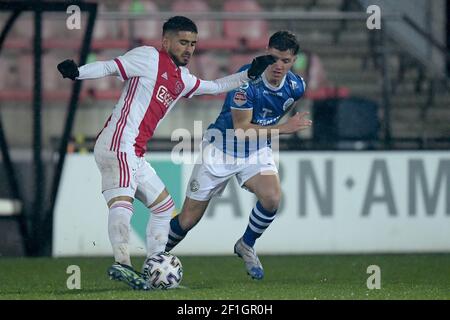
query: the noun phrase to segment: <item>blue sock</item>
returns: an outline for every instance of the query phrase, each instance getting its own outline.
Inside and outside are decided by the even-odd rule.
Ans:
[[[180,225],[179,223],[178,216],[180,215],[178,215],[171,219],[170,224],[170,228],[169,232],[168,241],[166,245],[165,250],[167,252],[171,251],[178,243],[182,241],[188,232],[183,230]]]
[[[243,241],[248,245],[252,247],[254,246],[255,242],[262,234],[268,227],[274,219],[277,211],[271,212],[263,208],[260,202],[258,201],[252,211],[250,215],[249,222],[247,227],[243,236]]]

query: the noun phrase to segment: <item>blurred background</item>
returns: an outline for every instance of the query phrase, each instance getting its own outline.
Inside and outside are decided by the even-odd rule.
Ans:
[[[298,36],[301,48],[293,70],[306,80],[307,90],[296,110],[312,112],[313,128],[298,135],[284,137],[281,142],[280,170],[285,198],[279,224],[267,231],[266,252],[359,252],[450,251],[450,93],[449,89],[450,1],[442,0],[269,0],[172,0],[99,1],[71,2],[77,4],[97,4],[95,23],[85,51],[86,62],[112,59],[139,45],[160,47],[162,23],[172,15],[185,15],[196,21],[199,31],[199,42],[188,69],[201,78],[211,80],[234,72],[264,51],[271,33],[287,28]],[[41,21],[36,23],[34,9],[40,7],[37,1],[26,5],[2,38],[0,58],[0,142],[2,149],[0,168],[0,255],[109,255],[106,228],[106,208],[99,190],[100,179],[91,153],[95,139],[120,95],[123,84],[114,77],[82,82],[79,94],[72,95],[76,86],[57,72],[56,65],[67,57],[82,62],[84,36],[89,35],[88,12],[82,9],[80,30],[70,30],[65,26],[69,13],[42,10]],[[194,132],[194,121],[203,121],[203,130],[220,114],[224,95],[181,100],[160,126],[149,146],[149,160],[166,183],[180,209],[190,166],[170,163],[170,152],[177,141],[170,141],[173,130],[186,127],[198,139],[203,132]],[[223,246],[202,247],[209,230],[222,227],[243,232],[254,198],[231,185],[227,194],[213,205],[188,248],[180,247],[180,253],[226,253],[235,237],[233,233],[223,236]],[[14,12],[18,12],[20,1],[2,1],[0,23],[5,29]],[[135,221],[135,253],[144,253],[142,235],[148,214]],[[369,29],[367,7],[374,4],[381,9],[381,29]],[[306,229],[302,232],[286,232],[291,225]],[[288,245],[280,239],[280,234],[290,234]],[[66,5],[63,1],[48,1]],[[35,31],[41,23],[41,32]]]

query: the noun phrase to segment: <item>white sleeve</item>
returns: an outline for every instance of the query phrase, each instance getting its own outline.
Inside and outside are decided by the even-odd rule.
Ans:
[[[81,80],[88,79],[94,79],[103,77],[111,75],[116,75],[117,77],[119,71],[116,63],[112,60],[107,61],[99,61],[87,64],[82,66],[78,68],[79,72],[77,79]]]
[[[143,46],[135,48],[129,51],[123,55],[116,58],[114,60],[118,68],[120,77],[124,80],[126,80],[132,77],[141,77],[149,75],[149,70],[151,69],[152,57],[153,57],[152,50],[156,50],[154,48],[147,46]]]
[[[191,90],[184,97],[189,98],[195,95],[212,94],[218,94],[230,91],[236,89],[250,80],[247,75],[247,70],[244,71],[231,75],[211,81],[209,81],[198,79],[193,75],[189,74],[190,77],[194,77],[196,79],[195,84]]]

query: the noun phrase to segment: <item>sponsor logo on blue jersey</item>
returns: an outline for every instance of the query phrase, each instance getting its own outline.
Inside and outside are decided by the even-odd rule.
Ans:
[[[239,88],[228,93],[224,102],[221,112],[215,122],[210,125],[205,135],[205,139],[207,139],[228,154],[240,157],[245,157],[263,147],[270,146],[270,139],[251,141],[238,141],[234,135],[232,130],[234,130],[231,110],[252,110],[252,123],[263,126],[269,126],[277,124],[293,104],[297,100],[304,94],[305,86],[303,79],[299,76],[289,71],[278,88],[275,88],[269,84],[261,77],[253,81],[246,83]],[[222,139],[212,139],[211,136],[217,136],[216,130],[220,131],[222,135]],[[247,69],[249,66],[243,66],[240,71]],[[214,129],[214,134],[207,132]],[[215,140],[221,140],[219,143]]]

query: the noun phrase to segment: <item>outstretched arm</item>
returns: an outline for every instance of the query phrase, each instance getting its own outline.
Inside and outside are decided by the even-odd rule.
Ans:
[[[221,78],[211,81],[202,80],[198,79],[199,83],[198,88],[195,92],[194,95],[213,94],[218,94],[230,91],[237,88],[241,86],[250,80],[247,74],[247,70],[241,72]]]
[[[81,80],[86,79],[94,79],[113,75],[114,76],[119,76],[119,71],[117,63],[113,60],[108,61],[99,61],[87,64],[82,66],[78,68],[79,72],[77,79]]]
[[[91,63],[78,67],[73,60],[66,60],[58,64],[57,68],[64,78],[69,78],[73,80],[95,79],[111,75],[119,75],[118,64],[113,60],[107,61],[99,61]]]
[[[122,80],[126,80],[132,77],[137,77],[146,76],[149,70],[155,62],[155,58],[157,51],[152,47],[146,46],[142,46],[132,49],[123,55],[107,61],[99,61],[87,64],[80,67],[72,60],[66,60],[58,64],[57,68],[64,78],[68,78],[75,80],[94,79],[112,75],[119,76]]]
[[[266,55],[262,56],[259,56],[253,59],[252,63],[249,69],[244,71],[215,80],[211,81],[208,81],[197,79],[197,84],[187,97],[190,97],[194,95],[211,94],[218,94],[230,91],[235,89],[241,86],[246,82],[250,80],[254,80],[260,76],[268,66],[272,64],[276,61],[274,57],[270,55]]]

